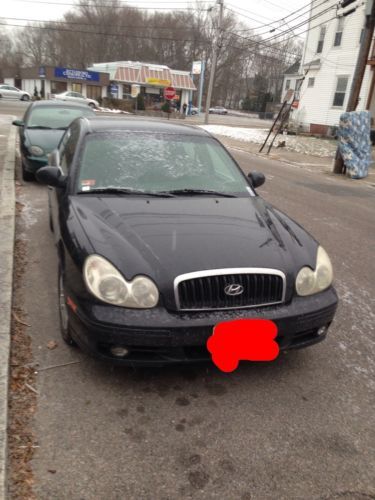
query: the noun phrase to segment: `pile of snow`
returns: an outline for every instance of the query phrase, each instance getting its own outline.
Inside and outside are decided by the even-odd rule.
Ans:
[[[108,113],[121,114],[132,114],[128,112],[123,110],[115,109],[100,107],[95,110],[96,111]]]
[[[274,147],[276,147],[280,141],[285,141],[285,145],[287,149],[300,153],[322,157],[334,157],[336,152],[336,142],[324,139],[320,139],[312,137],[298,136],[279,135],[274,142]],[[238,141],[249,142],[258,144],[262,144],[265,140],[270,129],[256,129],[215,125],[201,125],[202,128],[214,135],[218,135],[228,137]],[[268,143],[269,144],[273,136],[272,134]]]

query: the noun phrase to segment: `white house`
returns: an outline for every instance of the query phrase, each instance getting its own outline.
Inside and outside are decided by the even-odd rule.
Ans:
[[[337,0],[330,0],[321,5],[321,0],[313,0],[311,5],[309,29],[304,49],[300,72],[305,77],[300,90],[298,108],[293,110],[291,114],[291,121],[298,127],[309,132],[324,135],[329,134],[332,128],[338,125],[341,114],[345,111],[355,71],[365,20],[366,5],[361,2],[351,4],[350,8],[357,7],[355,12],[343,17],[343,9],[337,9]],[[375,112],[375,104],[372,98],[373,90],[373,78],[372,66],[367,66],[361,90],[357,111],[368,109]],[[314,19],[312,17],[331,7],[326,13]]]
[[[301,61],[296,61],[293,65],[288,68],[284,74],[283,90],[281,96],[282,104],[287,96],[289,90],[298,90],[298,84],[299,80],[303,77],[300,72]]]

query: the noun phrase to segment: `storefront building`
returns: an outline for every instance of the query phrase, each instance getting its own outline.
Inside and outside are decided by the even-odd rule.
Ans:
[[[107,96],[107,88],[109,84],[109,74],[104,72],[100,72],[68,68],[49,66],[20,68],[16,74],[8,74],[4,71],[4,84],[13,85],[33,95],[36,89],[38,96],[48,98],[53,94],[57,94],[66,91],[78,92],[89,98],[96,99]]]
[[[119,62],[100,63],[94,64],[88,69],[97,72],[108,72],[111,83],[108,94],[115,98],[124,99],[131,98],[132,91],[132,87],[136,85],[140,86],[140,92],[144,97],[146,107],[151,107],[156,106],[164,101],[163,91],[167,87],[173,87],[176,91],[175,104],[182,109],[184,104],[188,105],[192,93],[196,88],[189,72],[171,69],[168,66],[129,61],[117,61]]]

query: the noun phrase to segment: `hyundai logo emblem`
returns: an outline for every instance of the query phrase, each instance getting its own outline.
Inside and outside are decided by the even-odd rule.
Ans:
[[[227,285],[224,289],[225,294],[229,296],[236,296],[241,295],[244,291],[244,287],[238,284],[229,284],[231,285]]]

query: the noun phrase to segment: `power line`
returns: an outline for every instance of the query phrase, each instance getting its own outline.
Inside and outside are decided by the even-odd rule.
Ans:
[[[284,35],[286,35],[292,32],[292,31],[302,27],[307,24],[308,24],[312,21],[317,19],[323,15],[334,9],[336,5],[332,6],[331,6],[308,19],[294,26],[290,29],[284,31],[268,38],[263,39],[261,43],[272,41],[277,39]],[[245,37],[238,35],[240,37],[244,39],[245,40],[251,41],[253,39],[251,38]],[[307,31],[305,31],[298,34],[299,35],[294,35],[294,37],[299,36],[304,33]]]
[[[291,29],[287,30],[282,33],[277,34],[271,37],[265,39],[265,41],[272,41],[277,39],[284,35],[286,35],[290,33],[294,30],[300,28],[301,28],[306,25],[310,25],[311,21],[317,20],[318,19],[333,10],[335,10],[335,6],[333,6],[312,17],[296,26]],[[329,21],[327,20],[322,22],[319,26],[324,25],[324,24]],[[294,36],[299,36],[307,31],[303,31],[296,35]],[[337,16],[337,15],[338,14],[335,14],[334,20]]]
[[[263,0],[264,2],[269,4],[274,7],[276,7],[282,10],[284,10],[288,12],[292,12],[288,9],[285,9],[285,8],[272,2],[269,0]]]
[[[244,31],[246,31],[254,29],[259,29],[265,27],[272,26],[272,25],[284,20],[303,10],[304,10],[308,7],[310,7],[310,3],[298,9],[287,16],[285,16],[274,21],[269,18],[267,18],[256,13],[233,5],[234,4],[228,4],[229,7],[233,7],[231,9],[227,7],[227,10],[230,10],[238,15],[243,16],[241,17],[247,18],[256,22],[260,22],[253,18],[245,15],[240,12],[236,12],[239,10],[243,11],[247,13],[253,14],[263,18],[272,21],[269,23],[263,24],[257,27],[243,30]],[[323,3],[329,0],[325,0],[321,3]],[[303,15],[307,15],[307,12],[304,14]]]
[[[273,48],[273,46],[266,42],[274,41],[281,36],[294,32],[290,29],[289,29],[275,36],[260,40],[254,40],[254,38],[245,37],[234,32],[229,32],[232,34],[244,40],[252,43],[248,47],[257,46],[263,46],[267,48]],[[331,8],[325,10],[308,20],[307,22],[301,23],[296,27],[293,28],[301,27],[306,24],[310,23],[310,21],[318,18],[322,15],[332,10],[332,6]],[[309,29],[302,32],[297,35],[295,33],[290,37],[282,41],[285,42],[291,39],[298,37],[302,34],[311,30]],[[328,21],[326,21],[321,24],[324,24]]]
[[[310,28],[309,28],[300,34],[306,33],[323,25],[324,25],[332,20],[336,19],[336,16],[324,21],[324,22]],[[270,50],[272,50],[285,53],[288,53],[271,45],[265,47],[269,49]],[[246,49],[251,48],[254,46],[254,42],[253,44],[247,46],[245,45],[241,47],[233,47],[242,50]],[[296,35],[294,35],[290,37],[282,41],[286,42],[296,37]],[[259,54],[259,52],[256,52],[257,55],[261,55],[263,58],[263,54]]]
[[[299,9],[292,14],[273,23],[274,24],[277,22],[283,22],[288,25],[296,20],[309,14],[309,12],[304,12],[293,18],[288,20],[287,24],[286,19],[293,16],[303,9]],[[277,27],[273,27],[273,30],[267,30],[261,33],[256,33],[260,35],[271,33],[269,32],[273,32],[274,29],[281,30],[282,28]],[[328,2],[330,0],[324,0],[313,8],[317,8],[324,4]],[[260,29],[260,27],[256,27],[258,28],[253,28],[256,29]]]

